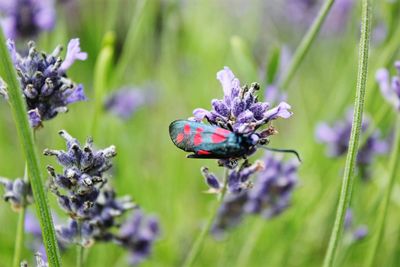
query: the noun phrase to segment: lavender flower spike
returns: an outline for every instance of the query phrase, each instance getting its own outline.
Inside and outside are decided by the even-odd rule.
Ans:
[[[349,110],[344,120],[336,122],[331,126],[326,123],[318,123],[316,130],[316,140],[327,145],[327,155],[331,157],[339,157],[345,154],[348,149],[348,142],[350,137],[352,122],[352,116],[353,110]],[[372,162],[375,156],[386,153],[389,149],[389,145],[387,141],[381,139],[379,130],[375,130],[368,138],[364,145],[361,147],[357,156],[357,165],[362,172],[364,167],[368,167]],[[364,116],[362,124],[362,133],[365,133],[370,123],[369,118]],[[363,178],[367,178],[369,177],[368,173],[362,173]]]
[[[397,70],[397,76],[393,76],[390,82],[390,75],[388,70],[386,69],[381,69],[377,71],[376,75],[376,79],[378,83],[381,90],[381,92],[383,96],[389,103],[393,105],[396,110],[399,111],[400,109],[400,61],[396,61],[395,66]]]
[[[118,242],[130,252],[130,256],[129,260],[130,264],[134,265],[138,264],[147,258],[151,253],[154,241],[159,237],[160,233],[159,224],[157,219],[153,217],[147,216],[140,210],[136,210],[134,214],[128,221],[123,224],[119,233],[117,237]]]
[[[125,87],[111,94],[108,98],[105,103],[105,109],[109,111],[122,119],[129,119],[134,114],[136,110],[147,102],[147,97],[143,90],[133,88]]]
[[[270,153],[267,153],[264,159],[264,163],[266,167],[258,176],[253,188],[248,193],[248,199],[244,209],[247,213],[260,214],[265,218],[271,218],[276,216],[284,211],[289,206],[293,189],[297,183],[297,171],[299,164],[297,160],[293,160],[286,162],[282,161],[282,159],[274,156]]]
[[[270,109],[269,103],[265,102],[259,102],[257,96],[257,92],[260,88],[257,83],[252,83],[249,88],[247,85],[241,86],[239,81],[228,67],[223,67],[225,68],[217,73],[217,78],[220,82],[223,89],[224,96],[222,100],[216,99],[212,100],[212,110],[208,111],[204,109],[195,109],[193,112],[194,120],[199,121],[207,119],[209,123],[242,134],[253,133],[260,127],[267,124],[272,120],[279,118],[289,118],[292,114],[290,105],[282,101],[277,107]]]
[[[32,37],[43,31],[48,31],[54,28],[55,24],[55,18],[56,16],[54,0],[2,0],[0,4],[0,25],[2,26],[6,36],[11,39]]]
[[[86,100],[82,85],[77,85],[66,76],[65,69],[61,69],[63,62],[59,55],[61,51],[61,46],[57,47],[53,53],[48,55],[44,53],[37,52],[34,42],[28,42],[29,52],[27,56],[22,56],[16,51],[14,41],[8,40],[7,44],[17,72],[22,92],[23,93],[27,104],[29,119],[32,127],[37,128],[41,126],[43,121],[54,118],[59,113],[63,113],[68,110],[67,105],[79,101]],[[70,66],[71,62],[71,58],[67,65]]]

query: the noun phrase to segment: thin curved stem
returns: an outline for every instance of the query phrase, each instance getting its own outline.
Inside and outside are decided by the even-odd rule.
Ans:
[[[25,233],[24,229],[26,210],[26,200],[24,196],[23,194],[23,196],[21,208],[18,215],[18,220],[16,237],[15,244],[15,248],[13,260],[13,266],[15,267],[19,267],[22,259],[21,258],[22,251],[24,242],[24,233]],[[28,175],[27,164],[25,164],[24,179],[23,179],[26,184],[28,181]]]
[[[256,224],[252,229],[251,234],[242,247],[242,248],[238,257],[237,263],[236,265],[237,267],[248,266],[248,262],[251,255],[251,253],[256,245],[265,224],[265,220],[262,218],[257,218],[259,219],[256,223]]]
[[[346,209],[348,208],[350,202],[352,189],[354,182],[354,170],[356,159],[361,128],[363,110],[368,68],[368,62],[370,38],[371,8],[371,0],[362,0],[362,20],[361,35],[359,49],[358,72],[356,92],[353,120],[349,145],[340,195],[334,225],[331,234],[328,248],[325,255],[323,266],[326,267],[330,267],[333,265],[337,249],[342,233]]]
[[[395,182],[396,175],[398,168],[398,163],[400,156],[400,116],[397,114],[395,140],[393,148],[390,159],[389,168],[389,181],[388,185],[384,194],[382,205],[379,211],[377,221],[377,226],[370,251],[367,255],[367,261],[365,265],[366,267],[373,266],[379,248],[383,237],[386,221],[389,204]]]
[[[84,265],[83,257],[84,253],[84,247],[80,244],[82,244],[82,239],[81,235],[82,231],[82,223],[79,219],[78,222],[78,228],[79,242],[80,243],[76,244],[76,253],[77,251],[76,258],[76,267],[83,267]]]
[[[306,55],[319,32],[321,27],[327,16],[335,0],[327,0],[321,8],[317,16],[312,25],[306,34],[301,41],[300,45],[299,45],[294,54],[291,62],[287,70],[283,75],[279,85],[281,88],[286,89],[292,80],[293,76]]]
[[[202,245],[205,239],[205,238],[209,232],[216,216],[219,208],[225,196],[227,190],[227,186],[228,176],[229,171],[226,167],[225,170],[223,182],[223,186],[216,202],[212,210],[205,226],[200,233],[196,239],[196,240],[192,246],[182,266],[185,267],[190,267],[194,263],[196,258],[201,251]]]

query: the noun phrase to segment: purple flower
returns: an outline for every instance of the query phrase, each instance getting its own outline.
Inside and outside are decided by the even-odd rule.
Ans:
[[[67,151],[45,149],[44,155],[49,156],[56,156],[60,165],[62,165],[64,170],[62,174],[56,174],[55,170],[52,166],[48,166],[48,171],[52,178],[51,188],[52,192],[56,194],[60,205],[72,218],[84,220],[92,217],[91,212],[94,204],[98,198],[100,193],[100,189],[105,185],[106,181],[103,173],[112,167],[110,159],[116,155],[116,150],[114,146],[109,147],[101,150],[93,150],[93,141],[89,138],[83,148],[79,142],[65,131],[58,132],[66,141],[67,147]],[[59,189],[66,191],[65,195]]]
[[[211,231],[213,235],[217,238],[222,238],[226,231],[240,224],[243,219],[245,215],[244,206],[248,200],[248,192],[244,191],[238,194],[231,194],[226,197],[221,205],[218,210],[217,216],[213,224]]]
[[[88,56],[86,52],[82,52],[80,46],[80,42],[78,38],[74,38],[76,39],[71,39],[69,43],[68,44],[66,56],[59,69],[59,70],[64,72],[77,60],[83,61],[87,59]]]
[[[352,209],[348,208],[346,212],[344,225],[344,229],[346,233],[349,237],[351,243],[352,243],[363,240],[368,234],[368,228],[366,225],[362,225],[354,226],[354,222]]]
[[[116,154],[115,146],[110,146],[104,149],[97,150],[93,148],[93,141],[89,138],[83,146],[74,138],[65,131],[60,131],[60,135],[66,140],[66,151],[46,149],[43,154],[57,157],[58,162],[63,168],[63,173],[57,173],[52,166],[48,166],[48,171],[52,179],[50,183],[50,190],[55,194],[62,209],[66,211],[70,218],[67,224],[56,226],[57,237],[64,243],[88,247],[97,241],[117,243],[129,248],[134,258],[138,262],[150,253],[150,248],[155,237],[149,236],[151,231],[158,227],[158,223],[149,218],[142,222],[143,226],[137,226],[138,233],[129,233],[127,227],[122,226],[122,234],[116,234],[117,229],[121,228],[122,216],[136,207],[129,196],[117,197],[116,193],[107,183],[105,172],[111,168],[111,160]],[[135,214],[141,214],[138,210]]]
[[[132,217],[125,222],[122,226],[120,231],[116,238],[123,247],[128,250],[130,254],[129,261],[131,265],[136,265],[148,258],[151,253],[154,242],[159,238],[160,232],[158,220],[154,217],[148,216],[144,214],[141,210],[136,210]]]
[[[25,206],[33,202],[33,197],[31,188],[29,184],[22,179],[18,178],[14,180],[11,180],[6,178],[0,177],[0,185],[3,185],[4,189],[4,193],[3,197],[6,202],[10,202],[12,209],[16,211],[19,211],[21,207]]]
[[[129,119],[135,112],[140,106],[144,105],[147,101],[147,97],[145,93],[141,90],[133,88],[126,87],[112,93],[108,98],[105,103],[105,109],[109,111],[122,119]]]
[[[62,69],[64,63],[60,57],[61,47],[57,47],[52,54],[47,55],[44,53],[38,53],[33,42],[29,42],[29,51],[28,55],[23,57],[17,52],[13,41],[9,40],[7,44],[15,66],[27,105],[29,119],[32,127],[36,128],[42,125],[42,121],[52,119],[59,113],[63,113],[68,111],[67,105],[79,101],[86,100],[83,90],[83,86],[74,84],[73,81],[68,78],[65,73],[66,68]],[[65,67],[69,67],[72,63],[74,58],[85,59],[82,55],[78,56],[68,55],[76,54],[79,47],[79,42],[77,38],[70,41],[72,52],[68,51],[67,56],[68,61]]]
[[[342,121],[337,121],[331,127],[326,123],[319,123],[316,129],[316,137],[318,141],[327,145],[327,154],[331,157],[339,157],[345,154],[348,149],[348,143],[350,138],[352,123],[352,118],[353,110],[348,110],[346,118]],[[360,148],[357,157],[357,165],[360,167],[365,167],[371,164],[375,156],[381,154],[385,154],[389,148],[388,142],[380,139],[380,134],[379,130],[375,130],[368,138],[361,148]],[[362,126],[362,133],[365,133],[368,128],[370,123],[368,118],[364,115]],[[368,178],[368,173],[364,173],[364,178]]]
[[[24,228],[26,233],[30,234],[33,237],[29,244],[30,249],[34,252],[38,252],[40,253],[43,260],[47,260],[46,252],[43,243],[42,237],[42,233],[39,222],[35,216],[31,213],[27,212],[25,216]]]
[[[0,4],[0,23],[7,37],[12,39],[33,37],[42,31],[48,31],[54,28],[55,24],[55,18],[56,16],[54,0],[3,0]]]
[[[243,209],[248,213],[259,214],[266,218],[271,218],[276,216],[283,212],[288,207],[290,203],[292,192],[298,180],[297,175],[298,161],[296,160],[285,162],[269,153],[268,152],[264,158],[265,169],[258,176],[253,188],[248,193],[248,200]]]
[[[376,75],[376,79],[379,85],[381,92],[383,96],[388,102],[394,106],[397,111],[399,111],[400,109],[400,61],[395,61],[395,65],[397,72],[397,76],[393,76],[390,81],[390,75],[388,70],[386,69],[381,69],[377,71]]]
[[[290,203],[292,192],[297,182],[297,175],[298,161],[290,161],[286,162],[267,153],[264,158],[263,163],[257,163],[245,169],[241,170],[240,180],[244,178],[244,183],[248,185],[240,187],[240,190],[236,190],[237,186],[232,187],[234,190],[230,189],[229,194],[219,209],[217,216],[212,229],[213,234],[220,236],[228,229],[240,223],[246,214],[259,214],[264,218],[269,219],[278,215],[284,211],[288,207]],[[259,172],[253,185],[249,176]],[[228,178],[231,179],[232,173],[238,173],[233,171]],[[239,181],[232,184],[241,184]],[[228,180],[228,185],[232,181]],[[265,165],[265,168],[260,167]],[[233,179],[236,181],[239,179]]]
[[[291,106],[284,102],[281,102],[277,107],[270,109],[270,105],[266,102],[258,102],[256,93],[259,89],[259,85],[255,82],[249,87],[245,85],[241,87],[239,81],[228,67],[226,67],[217,73],[217,78],[220,82],[222,86],[224,94],[223,100],[215,99],[211,101],[213,109],[209,111],[200,108],[193,110],[194,120],[200,121],[206,118],[209,123],[238,133],[245,134],[253,133],[260,127],[268,124],[269,122],[278,118],[289,118],[292,114],[290,110]]]

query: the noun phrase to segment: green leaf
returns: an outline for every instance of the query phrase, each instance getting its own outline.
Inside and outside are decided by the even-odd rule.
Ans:
[[[280,66],[281,50],[279,46],[278,46],[274,48],[270,54],[269,60],[266,67],[266,85],[268,84],[272,84],[276,81],[278,73]]]
[[[0,26],[0,75],[7,85],[9,101],[16,126],[20,143],[22,147],[26,160],[28,168],[28,173],[36,205],[37,213],[42,231],[43,239],[50,266],[55,267],[61,266],[59,250],[57,244],[55,232],[47,197],[44,187],[38,156],[34,144],[33,133],[28,121],[26,104],[23,98],[19,82],[17,78],[16,72],[8,51],[3,31]]]

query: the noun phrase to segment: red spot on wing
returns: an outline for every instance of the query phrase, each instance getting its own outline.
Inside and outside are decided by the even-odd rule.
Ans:
[[[200,150],[196,153],[199,155],[207,155],[211,154],[211,152],[204,150]]]
[[[194,141],[193,141],[195,146],[197,146],[201,144],[202,142],[202,137],[200,133],[196,133],[194,137]]]
[[[227,138],[227,137],[231,132],[225,129],[220,128],[216,128],[214,135],[213,133],[211,137],[213,143],[219,143],[224,142]]]
[[[179,143],[181,143],[182,142],[184,138],[184,134],[183,133],[179,133],[176,138],[176,142]]]
[[[189,124],[185,124],[184,127],[184,133],[185,135],[189,135],[191,131],[191,128]]]
[[[194,135],[194,139],[193,141],[195,146],[197,146],[201,144],[202,142],[202,137],[201,132],[203,132],[203,129],[199,127],[200,128],[196,128],[196,134]]]

